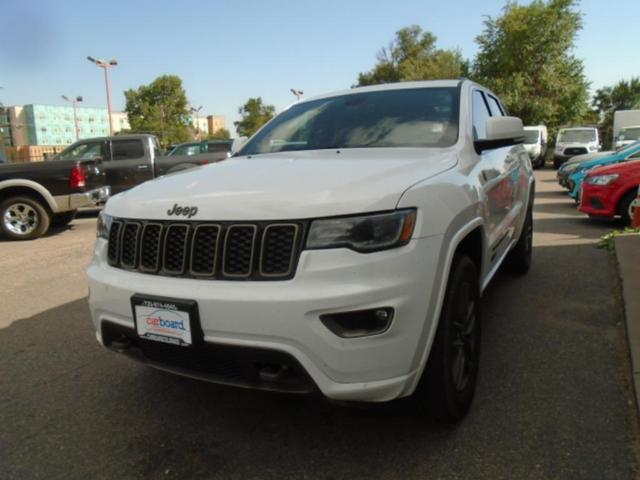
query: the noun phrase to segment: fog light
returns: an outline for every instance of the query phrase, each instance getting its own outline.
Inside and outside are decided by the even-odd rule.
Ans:
[[[393,319],[394,313],[394,309],[390,307],[379,308],[355,311],[326,314],[321,315],[320,319],[325,326],[335,334],[344,338],[352,338],[373,335],[382,333],[388,329]]]

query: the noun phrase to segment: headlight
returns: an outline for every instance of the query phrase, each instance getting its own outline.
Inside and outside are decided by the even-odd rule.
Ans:
[[[113,219],[113,217],[101,211],[98,217],[97,224],[97,230],[96,234],[97,238],[101,238],[108,239],[109,237],[109,233]]]
[[[614,182],[619,178],[619,174],[611,174],[607,175],[600,175],[589,177],[587,179],[587,183],[593,185],[598,185],[603,186],[608,185]]]
[[[319,249],[345,247],[364,253],[396,247],[406,244],[410,239],[414,229],[416,217],[416,209],[408,209],[386,213],[316,220],[312,222],[305,247],[311,249]]]

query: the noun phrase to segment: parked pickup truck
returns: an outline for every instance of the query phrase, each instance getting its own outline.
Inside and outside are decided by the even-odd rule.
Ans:
[[[78,208],[102,202],[108,198],[110,189],[107,185],[104,171],[99,158],[64,157],[55,161],[15,164],[0,164],[0,231],[4,237],[14,240],[28,240],[36,238],[47,232],[50,226],[62,226],[72,221]]]
[[[102,159],[102,166],[106,175],[106,184],[110,186],[113,195],[129,189],[146,181],[163,175],[205,164],[216,162],[226,158],[226,151],[223,155],[217,152],[201,154],[196,156],[184,155],[163,156],[158,140],[154,135],[146,134],[132,134],[88,139],[75,143],[52,160],[73,156],[76,150],[83,152],[91,151],[94,158]]]
[[[521,119],[507,116],[497,96],[485,88],[467,80],[398,83],[352,89],[298,102],[275,117],[227,161],[165,177],[111,198],[97,221],[98,235],[93,261],[88,268],[90,309],[98,341],[109,349],[163,370],[219,383],[295,393],[319,392],[336,401],[383,402],[414,394],[418,405],[445,419],[459,420],[471,405],[479,362],[482,292],[502,264],[517,275],[528,272],[532,256],[534,180]]]
[[[46,233],[50,225],[61,226],[71,222],[78,208],[106,201],[109,195],[122,192],[153,178],[225,159],[226,152],[203,153],[196,156],[184,155],[163,156],[158,140],[153,134],[133,134],[86,139],[75,143],[45,162],[0,166],[0,207],[1,231],[11,239],[24,240],[36,238]]]

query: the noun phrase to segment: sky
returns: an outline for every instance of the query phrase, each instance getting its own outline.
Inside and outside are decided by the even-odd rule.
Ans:
[[[499,15],[507,0],[421,0],[338,0],[293,1],[277,0],[181,1],[110,0],[106,1],[76,0],[55,1],[7,0],[2,9],[0,28],[3,38],[0,44],[0,102],[7,105],[36,103],[58,105],[65,104],[60,95],[75,96],[82,95],[86,106],[107,106],[102,70],[89,62],[87,56],[118,60],[118,66],[111,71],[111,95],[114,110],[124,110],[124,90],[149,83],[161,74],[175,74],[181,77],[191,105],[202,108],[202,115],[224,115],[229,129],[234,133],[233,122],[239,118],[238,109],[248,98],[259,96],[279,110],[295,101],[290,88],[303,90],[306,97],[351,87],[356,81],[358,73],[373,68],[378,50],[393,40],[396,30],[414,23],[437,35],[439,48],[459,48],[466,58],[473,58],[477,50],[474,39],[482,30],[485,17]],[[640,0],[582,0],[578,8],[583,14],[584,27],[577,38],[575,54],[584,61],[586,75],[593,90],[640,74],[639,54],[640,30],[633,25],[640,16]]]

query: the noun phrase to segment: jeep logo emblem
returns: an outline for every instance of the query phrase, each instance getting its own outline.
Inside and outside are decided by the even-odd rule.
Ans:
[[[198,207],[190,207],[186,206],[182,207],[175,203],[172,209],[167,210],[167,215],[171,216],[175,215],[176,216],[184,216],[188,218],[191,218],[196,215],[198,211]]]

